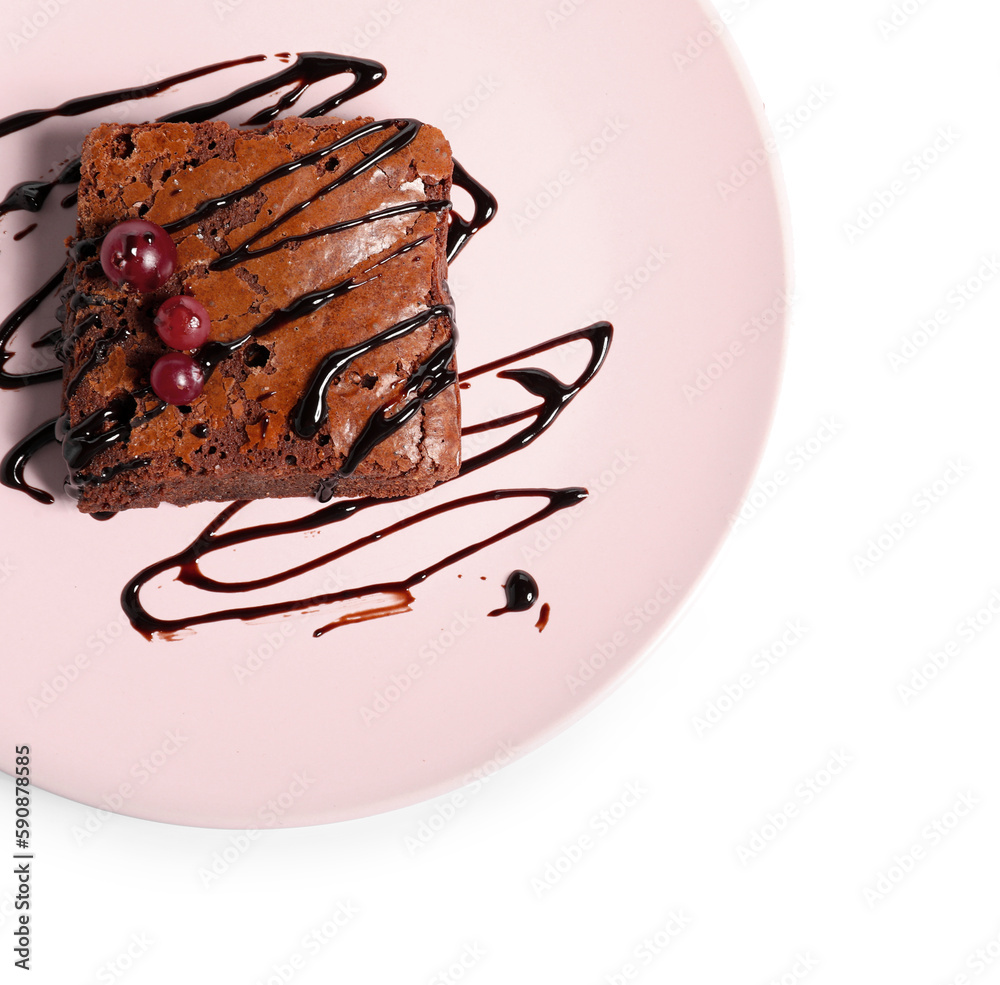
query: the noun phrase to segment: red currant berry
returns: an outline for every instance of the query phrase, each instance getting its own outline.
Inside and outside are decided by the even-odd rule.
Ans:
[[[184,295],[178,295],[167,299],[160,305],[154,320],[155,328],[161,339],[168,346],[177,350],[186,350],[197,349],[207,341],[210,331],[210,317],[204,306],[192,297]]]
[[[171,352],[163,355],[153,365],[150,377],[152,389],[159,398],[169,404],[182,405],[189,403],[200,395],[204,387],[205,375],[202,366],[187,354],[180,352]]]
[[[176,246],[167,232],[161,227],[146,220],[135,219],[116,224],[105,236],[101,246],[100,256],[102,269],[114,285],[125,284],[145,293],[159,289],[169,278],[175,269],[177,257]]]

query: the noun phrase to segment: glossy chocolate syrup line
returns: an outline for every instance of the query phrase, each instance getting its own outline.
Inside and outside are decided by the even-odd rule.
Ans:
[[[498,207],[497,199],[484,186],[471,176],[457,160],[453,160],[453,185],[463,189],[473,198],[474,213],[471,219],[465,219],[456,212],[452,212],[448,236],[447,253],[448,264],[452,263],[473,236],[477,233],[495,217]]]
[[[298,83],[290,102],[287,94],[255,115],[246,125],[269,121],[284,109],[296,102],[310,84],[339,74],[350,73],[355,79],[347,88],[301,114],[310,117],[324,115],[351,98],[375,87],[385,78],[385,66],[363,58],[348,58],[323,52],[310,52],[299,55],[295,62],[284,69],[216,100],[194,105],[160,118],[158,122],[203,122],[291,83]],[[53,109],[23,112],[0,120],[0,138],[56,116],[78,115],[120,102],[152,97],[177,84],[232,67],[266,60],[263,54],[206,66],[135,89],[119,90],[80,97]],[[55,185],[79,181],[80,162],[78,158],[68,163],[56,179],[23,182],[13,187],[0,204],[0,215],[16,210],[39,211]],[[62,203],[65,208],[75,203],[75,196],[69,196]]]
[[[21,182],[11,188],[6,196],[0,203],[0,216],[13,211],[25,211],[36,212],[40,211],[53,188],[60,184],[69,184],[78,182],[80,178],[80,159],[76,158],[67,164],[56,178],[49,180],[41,179]]]
[[[325,116],[343,103],[376,87],[386,78],[386,67],[379,62],[359,57],[349,57],[326,52],[305,52],[298,54],[296,60],[286,68],[263,79],[240,88],[226,96],[160,118],[158,122],[180,122],[195,123],[214,119],[228,111],[291,83],[299,84],[272,105],[261,110],[242,125],[255,126],[272,121],[284,110],[294,105],[310,85],[340,74],[349,73],[355,80],[341,91],[300,114],[303,118]]]
[[[0,119],[0,138],[55,117],[66,117],[82,115],[113,104],[152,96],[181,83],[233,66],[266,60],[266,55],[256,55],[241,59],[217,63],[167,78],[143,87],[115,90],[74,98],[50,109],[24,111]]]
[[[205,119],[286,83],[296,70],[303,71],[311,82],[346,70],[356,77],[353,84],[329,100],[303,114],[307,116],[322,115],[353,96],[374,87],[384,78],[384,66],[364,59],[351,60],[322,53],[307,53],[299,57],[294,65],[270,78],[246,87],[216,101],[189,108],[161,119],[165,121]],[[468,191],[474,200],[475,210],[473,218],[468,221],[452,212],[448,238],[448,258],[454,259],[472,236],[494,217],[497,201],[455,161],[455,183]],[[432,378],[424,377],[420,382],[429,384],[424,392],[401,412],[387,419],[382,415],[369,421],[363,436],[370,451],[378,441],[370,442],[373,436],[381,435],[383,440],[409,420],[425,402],[451,382],[439,360],[430,367]],[[4,373],[1,368],[10,356],[4,349],[13,331],[57,284],[62,276],[57,276],[44,288],[45,294],[33,297],[15,313],[9,330],[0,337],[0,383],[19,386],[59,379],[62,370],[54,369],[38,373],[17,375]],[[401,121],[405,124],[397,133],[342,176],[320,191],[316,197],[349,180],[411,142],[421,125],[416,121]],[[110,445],[109,434],[117,435],[118,440],[131,434],[135,421],[120,422],[98,439],[89,426],[73,436],[77,446],[76,458],[81,458],[81,444],[89,440],[92,448],[102,450]],[[275,105],[270,118],[297,100],[309,82],[291,94],[287,95]],[[86,365],[91,366],[105,359],[110,339],[97,344]],[[250,239],[243,247],[260,238],[310,202],[304,202]],[[59,179],[79,178],[79,161],[66,166]],[[364,127],[345,138],[348,142],[370,132],[368,127]],[[76,295],[74,309],[90,299],[83,295]],[[199,74],[229,66],[230,62],[210,67]],[[322,156],[333,152],[334,147],[324,148]],[[423,202],[423,207],[430,210],[438,206]],[[70,386],[77,384],[81,375],[79,371]],[[251,122],[264,122],[259,113]],[[84,244],[77,246],[77,258],[82,255],[80,251]],[[349,463],[352,471],[360,461]],[[397,123],[386,121],[386,129]],[[156,413],[138,419],[147,420]],[[107,422],[107,415],[101,415],[101,420]],[[270,88],[260,88],[269,84]]]
[[[50,494],[34,487],[27,483],[24,477],[24,470],[30,458],[45,446],[56,441],[55,434],[56,419],[52,419],[39,426],[14,446],[5,456],[0,464],[0,482],[10,488],[20,490],[39,502],[48,505],[55,501]]]
[[[139,597],[142,587],[158,575],[173,568],[179,568],[185,582],[213,592],[217,583],[201,575],[198,564],[202,557],[233,541],[224,535],[217,537],[214,532],[246,503],[232,504],[183,552],[144,569],[124,587],[121,598],[122,606],[132,625],[150,640],[154,633],[171,634],[200,625],[234,619],[247,620],[284,614],[339,602],[382,596],[396,599],[396,603],[350,614],[314,630],[313,637],[319,637],[338,626],[406,610],[413,599],[411,590],[439,571],[538,522],[559,511],[576,505],[588,496],[586,490],[576,487],[561,489],[518,489],[496,490],[466,497],[430,508],[357,540],[332,554],[343,556],[413,525],[467,506],[511,499],[541,498],[548,501],[539,510],[484,539],[477,541],[398,581],[371,584],[356,588],[289,601],[226,609],[179,619],[160,619],[151,615],[143,606]],[[362,500],[352,511],[327,506],[322,525],[335,522],[385,500]],[[282,532],[316,530],[318,517],[316,513],[290,523],[269,526],[283,528]],[[275,584],[294,576],[287,571],[250,585],[258,587]],[[272,536],[276,531],[261,534],[257,536]]]
[[[372,134],[381,133],[396,126],[398,122],[404,122],[404,127],[341,176],[319,191],[317,195],[344,184],[413,140],[420,125],[415,121],[378,120],[362,126],[334,142],[276,167],[246,185],[227,193],[201,202],[193,211],[162,226],[166,231],[175,233],[212,212],[235,203],[258,192],[268,184],[303,168],[320,162],[336,152]],[[263,236],[292,213],[285,214],[251,237],[251,242]],[[311,199],[292,207],[296,212],[311,203]],[[228,258],[228,254],[212,262],[217,263]]]
[[[61,268],[41,288],[19,305],[0,324],[0,389],[8,390],[61,379],[63,371],[59,368],[21,374],[11,373],[6,370],[6,364],[15,354],[7,350],[7,346],[15,331],[39,306],[46,298],[57,290],[63,279],[65,269]]]
[[[604,363],[613,337],[613,327],[603,320],[580,330],[563,335],[461,373],[458,379],[468,380],[573,341],[584,340],[591,345],[591,353],[587,365],[573,382],[567,384],[542,369],[502,370],[497,377],[514,380],[531,393],[542,398],[541,403],[525,412],[504,416],[482,425],[463,428],[463,435],[501,428],[515,421],[534,416],[534,421],[493,448],[463,461],[460,470],[461,476],[473,472],[529,445],[550,427],[569,404],[591,381]]]
[[[236,593],[269,587],[319,568],[364,544],[383,539],[388,530],[403,529],[398,525],[273,575],[241,582],[221,582],[204,575],[198,567],[199,559],[209,553],[281,535],[308,531],[347,519],[373,507],[403,501],[406,497],[379,499],[371,497],[334,502],[295,520],[255,525],[220,533],[222,529],[247,503],[236,502],[225,507],[185,551],[145,568],[123,589],[122,604],[133,625],[149,639],[155,631],[168,634],[205,622],[232,618],[245,619],[288,612],[330,602],[361,597],[374,586],[368,586],[359,593],[341,593],[267,607],[268,612],[256,607],[226,610],[189,620],[158,620],[142,606],[139,596],[143,586],[158,575],[177,567],[177,581],[199,589],[219,593]],[[530,412],[536,416],[531,426],[491,450],[464,461],[459,475],[467,474],[525,447],[546,430],[595,375],[605,359],[613,330],[607,323],[597,323],[587,328],[553,339],[470,370],[464,375],[474,377],[573,341],[585,338],[592,346],[592,356],[582,374],[569,385],[552,378],[553,408],[545,401]],[[405,611],[412,596],[400,582],[375,587],[383,594],[395,594],[396,604],[369,610],[367,614],[346,617],[339,624]],[[479,543],[446,559],[447,564],[466,557],[495,540]],[[454,503],[486,502],[497,493],[489,492]],[[427,511],[405,522],[405,526],[444,510],[448,504],[433,512]],[[522,529],[542,517],[536,515],[516,527]],[[318,631],[318,635],[337,624],[331,624]],[[511,527],[500,536],[516,532]]]
[[[61,327],[56,327],[32,343],[32,348],[36,348],[55,347],[62,336],[62,331]]]
[[[167,405],[161,401],[152,409],[139,416],[135,416],[138,402],[151,394],[150,387],[145,387],[133,394],[118,398],[110,405],[89,415],[71,427],[65,414],[56,433],[63,442],[64,456],[71,471],[80,473],[88,467],[96,456],[119,442],[128,441],[134,428],[153,419],[165,410]],[[351,277],[331,286],[299,296],[285,307],[272,312],[246,334],[228,342],[211,342],[201,348],[195,356],[208,377],[218,364],[231,356],[254,339],[261,338],[294,321],[312,314],[335,299],[369,282],[372,278],[361,280]],[[366,269],[362,274],[369,274],[378,267],[411,251],[427,241],[428,237],[423,237],[402,246]],[[86,477],[81,475],[78,481],[87,482]]]
[[[352,444],[344,461],[337,471],[339,476],[350,476],[372,450],[404,426],[422,409],[424,405],[456,382],[456,372],[452,369],[457,333],[453,327],[450,336],[421,363],[408,380],[408,393],[416,393],[401,409],[389,414],[389,405],[383,406],[370,417]]]
[[[242,259],[246,261],[273,253],[292,243],[297,243],[332,234],[384,219],[412,213],[445,211],[451,208],[452,204],[449,200],[430,200],[399,205],[352,219],[340,222],[299,234],[284,237],[277,240],[270,245],[253,250],[245,249],[246,243],[236,249],[243,250]],[[209,269],[225,269],[219,262],[227,261],[232,254],[227,254],[210,264]]]
[[[538,585],[534,578],[526,571],[519,569],[512,572],[505,581],[504,588],[506,601],[504,606],[488,612],[488,617],[495,617],[510,612],[518,612],[525,611],[533,607],[538,599]]]
[[[340,175],[314,192],[311,197],[294,205],[261,229],[254,233],[239,247],[212,262],[208,267],[215,270],[226,270],[244,261],[248,250],[253,244],[273,232],[290,219],[303,211],[316,201],[375,167],[382,161],[412,143],[423,124],[413,120],[398,121],[386,120],[363,126],[333,144],[274,169],[257,181],[236,192],[202,204],[192,215],[198,217],[206,207],[209,212],[218,207],[216,203],[227,200],[237,200],[251,193],[248,189],[256,189],[277,178],[290,173],[356,142],[371,133],[389,130],[401,123],[402,127]],[[165,227],[168,231],[183,227],[175,222]]]
[[[210,262],[209,270],[226,270],[244,261],[276,251],[289,244],[339,232],[366,223],[418,211],[442,211],[451,208],[452,203],[446,199],[404,204],[301,234],[282,238],[265,247],[252,251],[251,246],[324,195],[369,169],[384,158],[408,145],[415,137],[420,125],[417,121],[408,120],[399,137],[404,139],[390,138],[343,175],[315,192],[312,198],[298,204],[253,235],[233,251]],[[496,198],[458,162],[453,160],[453,184],[469,193],[473,200],[474,210],[472,219],[465,219],[456,212],[451,212],[447,244],[447,262],[452,263],[471,238],[495,217],[498,207]],[[202,203],[194,212],[165,226],[169,233],[178,230],[205,214],[256,192],[272,181],[306,165],[315,163],[359,138],[384,129],[396,121],[377,121],[331,145],[275,169],[243,188],[222,197]]]
[[[355,345],[330,352],[323,359],[314,372],[304,394],[292,412],[292,429],[299,436],[305,439],[313,437],[328,420],[328,402],[329,390],[336,378],[342,375],[356,358],[369,353],[383,345],[408,335],[437,317],[453,317],[453,309],[447,305],[436,305],[419,314],[399,323]]]
[[[377,62],[360,58],[348,58],[323,52],[301,53],[292,65],[264,79],[241,88],[216,100],[192,106],[161,118],[161,122],[201,122],[294,81],[309,84],[338,74],[349,73],[355,78],[352,83],[329,99],[302,114],[310,117],[323,115],[353,97],[377,86],[385,78],[385,67]],[[0,137],[19,131],[55,116],[79,115],[127,99],[148,98],[174,85],[234,66],[265,60],[266,56],[256,55],[202,67],[146,86],[91,95],[68,101],[55,109],[31,111],[0,119]],[[61,271],[0,325],[0,389],[11,389],[61,379],[62,372],[58,368],[30,374],[8,374],[3,368],[12,355],[6,348],[13,331],[58,285],[62,278]],[[24,182],[16,186],[0,204],[0,214],[17,209],[39,212],[49,192],[57,184],[75,182],[80,178],[80,159],[69,162],[54,181]],[[282,99],[257,116],[270,112],[269,119],[294,102],[305,90],[301,86],[292,102]]]
[[[108,482],[123,473],[147,466],[152,463],[150,458],[137,458],[109,467],[103,468],[100,473],[96,476],[88,478],[89,484],[103,484]]]
[[[57,419],[55,436],[62,444],[64,457],[72,473],[86,468],[97,454],[131,434],[133,419],[137,409],[137,403],[133,394],[117,398],[109,405],[86,416],[73,427],[69,426],[67,413]]]
[[[89,356],[82,362],[66,385],[65,392],[67,399],[72,397],[84,377],[99,365],[106,363],[110,355],[112,347],[124,341],[131,331],[128,325],[123,325],[104,338],[95,342]],[[93,325],[100,318],[96,314],[81,320],[85,322],[90,321]],[[75,329],[80,330],[79,324]]]

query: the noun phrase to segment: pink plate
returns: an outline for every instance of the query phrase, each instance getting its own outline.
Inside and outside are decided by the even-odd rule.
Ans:
[[[358,0],[296,3],[293,17],[234,0],[177,0],[154,30],[124,22],[103,2],[61,6],[0,65],[0,116],[85,94],[138,85],[212,62],[267,50],[268,59],[83,117],[59,118],[0,140],[0,185],[40,177],[72,155],[86,129],[101,119],[142,121],[221,94],[283,67],[273,51],[336,50],[384,62],[388,81],[345,106],[343,115],[412,116],[442,127],[465,167],[497,195],[501,212],[457,260],[451,276],[461,332],[459,366],[469,368],[607,317],[616,327],[607,364],[547,433],[526,449],[406,504],[385,504],[342,526],[253,544],[208,559],[207,573],[248,578],[284,568],[430,505],[495,488],[586,486],[589,499],[461,561],[415,588],[413,610],[311,636],[333,617],[329,609],[253,623],[234,621],[204,626],[179,639],[146,641],[124,620],[118,594],[137,570],[184,547],[220,509],[211,505],[126,512],[110,523],[94,523],[60,495],[48,508],[3,487],[2,593],[6,639],[0,662],[0,767],[12,773],[15,744],[30,744],[37,785],[89,805],[160,821],[234,828],[313,824],[368,815],[437,795],[538,745],[607,694],[659,636],[709,565],[755,472],[778,389],[788,289],[782,200],[760,107],[732,53],[696,0],[603,4],[573,0],[487,4]],[[444,516],[247,601],[274,601],[403,577],[534,512],[537,501],[481,505]],[[60,207],[58,189],[39,216],[13,212],[0,223],[0,301],[7,312],[56,270],[71,213]],[[2,450],[56,411],[58,388],[52,383],[0,395]],[[522,409],[531,401],[516,383],[481,376],[462,394],[467,423]],[[551,613],[543,632],[536,627],[541,607],[491,618],[508,572],[530,570]],[[167,616],[204,611],[212,602],[165,577],[145,590],[150,609]],[[27,323],[8,368],[19,372],[45,361],[28,343],[53,326],[51,300]],[[233,523],[298,517],[315,504],[288,501],[251,504]],[[571,380],[586,360],[585,344],[526,361]],[[29,465],[29,479],[55,492],[62,485],[58,454],[49,449]],[[105,51],[109,22],[118,33],[113,56],[81,58],[80,51]],[[303,107],[336,90],[339,80],[318,85]],[[35,220],[40,227],[17,243],[11,237]],[[470,454],[492,438],[471,437]]]

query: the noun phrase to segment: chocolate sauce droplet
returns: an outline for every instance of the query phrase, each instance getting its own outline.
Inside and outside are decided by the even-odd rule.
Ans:
[[[525,611],[533,607],[538,599],[538,586],[534,578],[526,571],[519,569],[509,575],[504,585],[506,600],[505,606],[494,610],[487,614],[492,617],[498,616],[508,612],[518,612]]]
[[[546,627],[548,623],[551,610],[549,603],[544,603],[541,608],[539,614],[539,618],[535,625],[539,632],[542,632]]]

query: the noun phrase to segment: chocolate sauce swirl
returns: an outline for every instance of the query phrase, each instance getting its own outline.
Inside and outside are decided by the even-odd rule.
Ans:
[[[0,324],[0,389],[16,389],[41,383],[54,381],[62,379],[62,368],[57,368],[21,374],[11,373],[6,370],[6,364],[14,356],[7,348],[9,342],[16,331],[21,325],[40,305],[43,301],[57,290],[64,277],[64,271],[62,267],[42,287],[19,305]]]
[[[194,105],[159,118],[158,122],[204,122],[288,85],[293,86],[290,91],[246,121],[247,126],[268,122],[285,109],[294,105],[311,84],[336,75],[350,73],[354,81],[331,98],[303,112],[302,117],[325,116],[344,102],[373,88],[385,80],[385,66],[367,59],[346,57],[324,52],[300,53],[295,62],[278,72],[258,81],[242,87],[218,99]],[[76,98],[51,109],[26,111],[0,119],[0,138],[53,118],[82,115],[118,103],[152,97],[182,83],[232,67],[266,60],[266,55],[255,55],[201,67],[138,88],[116,90]],[[80,162],[78,158],[67,164],[59,176],[51,181],[27,181],[14,186],[0,204],[0,216],[14,210],[39,211],[55,185],[78,182]],[[75,203],[75,199],[61,203],[67,207]]]
[[[328,394],[334,379],[342,375],[356,358],[369,353],[381,346],[408,335],[437,317],[454,317],[450,306],[436,305],[413,317],[398,323],[362,342],[329,353],[316,368],[305,392],[293,411],[292,426],[296,434],[305,439],[313,437],[328,420]]]
[[[39,502],[48,505],[55,501],[50,494],[28,484],[24,478],[24,470],[28,460],[42,448],[56,441],[55,432],[56,420],[54,419],[40,425],[11,449],[0,463],[0,480],[5,486],[22,491]]]
[[[135,428],[153,419],[165,410],[167,405],[159,400],[138,414],[138,408],[148,399],[153,397],[151,388],[145,387],[131,394],[117,398],[107,407],[92,413],[71,427],[67,414],[60,418],[56,433],[63,444],[65,458],[73,476],[74,485],[80,486],[90,481],[83,471],[92,463],[95,457],[120,442],[127,442]],[[201,365],[207,379],[217,366],[255,339],[264,337],[300,318],[307,317],[334,300],[372,280],[351,277],[330,286],[300,296],[286,306],[271,313],[245,335],[228,342],[211,342],[202,347],[194,357]],[[376,268],[408,253],[428,239],[423,237],[403,245],[366,269],[363,274],[371,274]],[[412,412],[405,420],[392,419],[391,425],[377,430],[381,441],[413,416]],[[99,360],[111,338],[97,343],[90,359]],[[444,388],[436,380],[431,388],[435,393]],[[434,363],[434,372],[442,377],[445,372]],[[80,377],[79,371],[68,385],[73,387]],[[379,442],[369,443],[367,453]],[[431,399],[428,394],[421,399]]]
[[[122,607],[134,627],[150,640],[154,633],[167,636],[204,624],[236,619],[245,620],[281,615],[342,602],[358,602],[369,597],[391,600],[386,604],[369,605],[332,621],[312,632],[316,638],[339,626],[408,610],[413,598],[411,590],[436,573],[481,550],[587,498],[587,490],[575,487],[560,489],[537,488],[496,490],[460,498],[428,509],[383,528],[313,560],[277,574],[250,581],[223,583],[203,575],[197,563],[209,553],[253,540],[320,528],[346,519],[372,507],[397,500],[360,499],[334,503],[300,519],[219,533],[220,529],[247,503],[231,503],[183,552],[143,569],[122,591]],[[529,516],[450,554],[398,581],[375,583],[354,588],[276,603],[229,608],[179,619],[160,619],[147,612],[140,599],[140,591],[153,577],[178,568],[177,581],[209,592],[238,593],[270,587],[307,572],[431,518],[471,506],[500,500],[536,498],[545,499],[545,504]]]
[[[279,166],[243,188],[203,203],[186,217],[167,224],[164,228],[170,233],[180,229],[208,213],[253,194],[269,183],[310,164],[317,163],[332,154],[375,133],[396,130],[373,151],[367,154],[337,177],[316,191],[312,197],[297,203],[266,226],[254,233],[238,248],[212,262],[209,269],[226,270],[248,259],[250,247],[256,242],[273,232],[291,218],[305,210],[319,198],[343,186],[374,168],[382,161],[406,147],[414,140],[422,125],[416,120],[383,120],[364,125],[337,141],[331,144]]]
[[[276,101],[253,116],[246,125],[265,123],[296,103],[312,84],[342,74],[350,74],[353,80],[336,94],[300,114],[305,117],[323,116],[350,99],[374,88],[385,79],[385,66],[369,59],[348,57],[324,52],[305,52],[281,70],[219,98],[191,106],[159,118],[159,122],[202,122],[288,86],[293,87]],[[16,113],[0,120],[0,139],[56,117],[79,116],[117,103],[153,97],[173,87],[219,71],[265,60],[265,55],[254,55],[200,67],[144,86],[116,90],[75,98],[53,108]],[[19,374],[6,371],[6,363],[13,357],[8,345],[20,325],[60,286],[65,272],[62,268],[0,323],[0,389],[14,389],[62,379],[61,367]],[[0,202],[0,215],[17,210],[39,212],[55,185],[77,183],[80,178],[80,158],[70,161],[55,179],[20,182]],[[97,242],[82,239],[71,251],[75,261],[97,257]],[[17,447],[31,449],[28,458],[42,446],[25,438]],[[71,299],[76,307],[94,302],[93,298],[80,294]],[[113,429],[122,438],[131,432],[119,421]],[[75,205],[75,193],[64,197],[63,206]],[[60,356],[59,345],[55,343],[55,354]],[[25,491],[22,483],[11,486]]]
[[[550,427],[569,404],[593,379],[606,360],[613,336],[613,328],[609,322],[601,321],[582,329],[552,339],[462,373],[458,379],[465,381],[499,369],[498,377],[515,381],[529,392],[541,398],[541,403],[529,409],[503,416],[481,424],[462,427],[462,435],[466,436],[500,428],[531,418],[531,423],[492,449],[462,461],[461,474],[468,474],[528,446]],[[546,371],[535,368],[504,370],[505,366],[580,339],[589,343],[591,351],[587,364],[576,379],[567,384]]]
[[[315,632],[315,636],[349,623],[407,611],[414,598],[409,590],[436,572],[560,510],[577,504],[587,496],[586,489],[556,489],[497,490],[454,500],[279,573],[259,579],[225,583],[206,577],[198,567],[198,561],[210,552],[278,535],[312,530],[346,520],[376,506],[400,502],[404,497],[383,499],[367,498],[336,501],[293,521],[262,524],[223,534],[218,533],[246,503],[235,503],[226,507],[188,548],[139,572],[122,591],[122,606],[135,628],[149,639],[154,633],[167,636],[209,622],[274,616],[339,602],[358,602],[370,596],[391,600],[382,605],[371,605],[335,620]],[[500,498],[547,497],[549,505],[524,520],[451,555],[406,579],[268,605],[225,609],[187,618],[159,619],[147,611],[140,598],[143,587],[163,573],[176,569],[178,582],[212,593],[239,593],[273,586],[313,570],[409,526],[461,507]],[[462,375],[468,379],[496,370],[501,378],[512,379],[543,402],[524,411],[463,428],[463,436],[503,428],[516,421],[532,419],[525,428],[491,449],[462,461],[460,478],[527,446],[552,426],[560,414],[594,377],[606,358],[613,328],[604,321],[479,366]],[[581,374],[568,384],[541,370],[505,370],[513,363],[578,340],[587,340],[592,354]],[[539,618],[540,630],[547,621],[547,611]]]
[[[398,499],[361,499],[331,503],[297,520],[219,532],[247,504],[231,503],[185,551],[144,568],[122,591],[122,605],[136,629],[149,637],[231,619],[252,619],[340,603],[354,603],[352,609],[314,632],[317,637],[341,625],[409,610],[413,589],[437,572],[587,497],[586,489],[500,489],[463,497],[425,510],[296,567],[252,581],[223,583],[203,575],[198,562],[209,553],[255,540],[327,526]],[[181,619],[162,620],[150,614],[139,599],[142,588],[157,576],[177,568],[177,581],[203,591],[233,594],[276,585],[419,523],[476,504],[505,499],[543,499],[543,505],[525,518],[456,551],[403,579],[273,604],[224,609]],[[321,161],[362,138],[385,132],[386,138],[349,168],[210,265],[218,271],[302,241],[409,213],[450,210],[446,257],[451,262],[496,213],[497,200],[456,161],[453,182],[473,197],[473,215],[466,220],[445,201],[411,202],[255,247],[319,198],[376,167],[380,161],[410,145],[422,125],[416,120],[384,120],[366,124],[338,141],[273,170],[240,190],[200,203],[193,212],[165,227],[175,232],[302,166]],[[463,382],[490,371],[513,381],[541,400],[534,407],[462,429],[467,436],[526,421],[526,426],[491,449],[463,460],[462,477],[527,446],[547,430],[600,369],[607,355],[613,329],[603,321],[464,372]],[[339,474],[350,474],[373,448],[420,412],[425,403],[459,381],[454,369],[455,330],[450,306],[434,305],[354,346],[330,352],[317,367],[293,414],[293,429],[302,437],[312,437],[326,423],[328,388],[354,359],[442,317],[450,323],[449,335],[412,374],[404,394],[372,415],[350,449]],[[71,427],[65,417],[43,423],[11,450],[0,465],[0,482],[50,504],[52,496],[27,484],[23,471],[30,457],[50,442],[61,441],[73,486],[106,482],[126,471],[149,465],[148,458],[131,459],[88,474],[95,458],[166,409],[147,386],[123,395]],[[201,122],[289,85],[276,101],[247,120],[248,127],[267,123],[295,104],[314,82],[348,72],[354,81],[334,96],[299,115],[323,116],[348,99],[374,87],[385,77],[384,65],[315,51],[301,55],[283,70],[222,97],[159,118],[160,122]],[[304,295],[266,317],[241,339],[206,344],[196,355],[208,373],[244,346],[315,311],[378,275],[376,268],[419,246],[427,237],[404,245],[355,277]],[[151,97],[175,85],[231,67],[264,60],[260,55],[205,66],[143,87],[80,97],[52,109],[31,111],[0,119],[0,138],[57,116],[77,116],[116,102]],[[13,389],[60,379],[59,368],[21,374],[7,373],[8,345],[16,330],[65,279],[62,268],[0,324],[0,388]],[[514,363],[579,339],[591,343],[591,355],[584,370],[570,384],[539,368],[507,369]],[[0,205],[0,215],[15,210],[38,212],[55,186],[79,181],[81,163],[75,159],[52,181],[27,181],[14,186]],[[67,385],[71,392],[85,373],[103,361],[128,330],[120,328],[94,343]],[[51,347],[58,357],[100,319],[96,312],[80,320],[68,336],[55,328],[34,343],[36,348]],[[508,609],[517,612],[534,604],[538,591],[528,573],[515,572],[507,582]],[[69,289],[68,311],[110,303],[106,298]],[[83,239],[70,250],[73,262],[96,261],[99,241]],[[549,613],[545,604],[536,627],[543,629]],[[75,192],[62,199],[63,206],[75,204]]]
[[[267,184],[305,165],[317,163],[365,137],[388,131],[389,137],[309,198],[291,207],[238,247],[210,264],[212,269],[228,269],[252,257],[282,248],[285,244],[320,235],[329,235],[360,224],[416,211],[437,211],[451,206],[446,202],[430,201],[394,207],[295,237],[288,237],[256,250],[251,247],[319,198],[358,177],[412,142],[422,124],[414,120],[379,120],[361,127],[339,140],[278,167],[236,191],[200,203],[192,212],[164,226],[174,232],[219,209],[257,192]],[[290,106],[310,82],[334,71],[352,70],[356,83],[333,98],[339,103],[383,78],[385,68],[363,60],[351,69],[345,59],[313,53],[299,57],[294,66],[214,102],[191,107],[161,120],[201,120],[210,106],[212,113],[221,112],[287,82],[298,70],[302,75],[299,86],[267,111]],[[426,402],[455,381],[442,359],[446,351],[440,350],[419,371],[424,390],[396,414],[377,413],[368,422],[344,464],[342,474],[350,474],[371,450],[410,420]],[[92,415],[72,432],[64,424],[59,432],[70,439],[70,457],[84,469],[95,455],[119,441],[128,441],[137,420],[148,421],[157,411],[138,418],[122,419],[119,413]],[[494,217],[496,199],[456,161],[454,182],[473,196],[474,214],[469,221],[453,212],[450,217],[447,256],[454,258],[474,234]],[[126,91],[136,98],[162,91],[162,83],[139,90],[124,90],[81,99],[47,111],[38,111],[8,119],[8,126],[23,126],[52,115],[74,115],[118,100]],[[11,355],[3,348],[16,328],[58,284],[58,276],[18,309],[0,333],[0,367]],[[106,359],[112,345],[123,339],[124,328],[97,342],[66,387],[70,395],[85,375]],[[207,373],[249,340],[249,336],[234,343],[210,344],[198,356]],[[318,369],[314,376],[315,383],[303,396],[296,422],[305,430],[319,426],[308,422],[306,408],[311,406],[313,422],[319,412],[315,409],[319,391],[327,392]],[[302,307],[324,304],[358,284],[348,282],[297,300],[295,318],[307,313]],[[62,371],[56,368],[38,374],[0,374],[0,382],[13,386],[58,379]],[[84,238],[74,245],[70,255],[77,261],[96,256],[98,243]],[[104,300],[78,292],[70,298],[70,311]],[[170,80],[171,84],[239,63],[226,63]],[[78,336],[97,319],[92,316],[78,324],[73,335]],[[305,113],[312,116],[332,108],[330,101]],[[99,419],[107,429],[97,434],[93,426]],[[76,484],[87,480],[81,471],[74,478]],[[60,178],[73,176],[69,167]],[[251,123],[266,122],[258,115]],[[272,88],[260,89],[267,82]]]
[[[474,208],[473,216],[469,219],[462,218],[457,212],[452,211],[447,248],[447,259],[450,264],[474,236],[495,217],[498,206],[496,198],[457,161],[453,159],[453,185],[463,189],[472,197]]]

